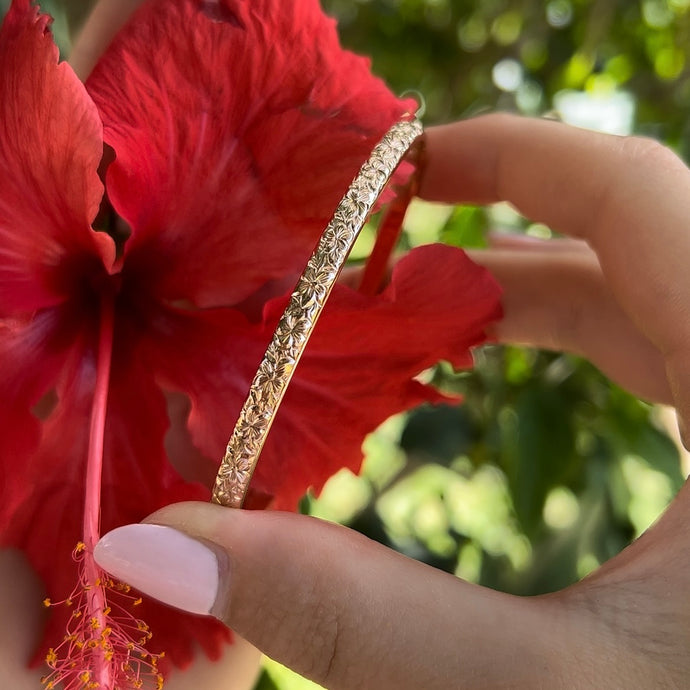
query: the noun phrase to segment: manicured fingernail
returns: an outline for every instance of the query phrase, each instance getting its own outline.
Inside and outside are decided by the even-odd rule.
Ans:
[[[210,614],[217,596],[219,581],[219,560],[215,552],[204,543],[170,527],[150,524],[134,524],[117,528],[101,538],[94,550],[94,557],[98,565],[117,579],[162,602],[191,613]]]

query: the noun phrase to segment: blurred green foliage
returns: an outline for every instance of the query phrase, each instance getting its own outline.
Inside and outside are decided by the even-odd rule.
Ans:
[[[551,591],[571,584],[620,550],[658,515],[684,480],[679,454],[659,411],[610,384],[593,366],[573,356],[491,345],[478,352],[475,371],[457,373],[443,363],[424,375],[444,390],[465,395],[464,406],[424,408],[392,419],[365,442],[366,460],[362,475],[337,474],[318,499],[307,496],[304,508],[316,515],[341,522],[422,561],[490,587],[526,595]],[[322,0],[327,11],[337,18],[344,45],[373,58],[373,69],[399,93],[412,88],[423,94],[429,125],[496,109],[536,115],[557,111],[566,121],[620,133],[639,132],[665,141],[687,159],[690,153],[690,0]],[[522,218],[507,206],[450,208],[416,202],[405,221],[404,247],[438,240],[463,247],[482,247],[489,226],[549,237],[551,230]],[[44,0],[41,5],[55,16],[54,31],[64,54],[69,51],[70,35],[83,19],[88,2]],[[302,688],[301,680],[270,663],[258,688]],[[358,246],[361,254],[372,241],[371,232]]]
[[[428,122],[439,122],[497,108],[537,115],[554,107],[554,95],[565,89],[608,92],[625,87],[634,97],[637,108],[636,129],[688,148],[688,119],[686,115],[690,102],[690,73],[687,68],[690,48],[690,2],[682,0],[512,0],[324,0],[325,8],[338,18],[343,42],[354,50],[372,57],[374,69],[396,90],[416,89],[425,95]]]

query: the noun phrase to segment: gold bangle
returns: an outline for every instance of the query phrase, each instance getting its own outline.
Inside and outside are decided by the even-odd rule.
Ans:
[[[416,120],[397,122],[376,146],[367,162],[363,165],[334,213],[293,292],[251,385],[219,469],[211,501],[228,507],[240,508],[243,504],[255,466],[285,392],[320,314],[354,244],[370,213],[401,160],[423,132],[421,123]]]

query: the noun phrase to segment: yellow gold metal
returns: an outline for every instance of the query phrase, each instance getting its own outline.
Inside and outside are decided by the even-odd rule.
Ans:
[[[375,147],[369,159],[362,167],[337,208],[295,288],[254,378],[219,469],[212,495],[212,502],[235,508],[242,506],[257,461],[287,387],[329,295],[368,216],[403,157],[423,132],[421,123],[417,119],[396,123]]]

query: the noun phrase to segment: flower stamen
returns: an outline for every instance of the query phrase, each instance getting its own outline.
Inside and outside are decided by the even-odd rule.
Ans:
[[[68,621],[66,631],[61,643],[47,652],[46,661],[52,671],[42,679],[46,690],[61,688],[72,690],[108,689],[130,687],[143,687],[147,677],[158,690],[163,687],[163,677],[157,666],[164,654],[152,654],[143,647],[152,638],[147,623],[131,614],[138,598],[128,593],[122,585],[107,577],[99,577],[100,584],[90,583],[86,578],[86,561],[89,552],[75,549],[73,556],[78,564],[80,576],[78,585],[66,600],[50,602],[50,606],[67,606],[69,601],[74,609]],[[89,610],[95,590],[100,590],[100,597],[109,604],[100,612],[100,617]],[[109,685],[105,685],[97,679],[98,664],[108,666]],[[107,622],[104,628],[97,622],[102,619]]]

